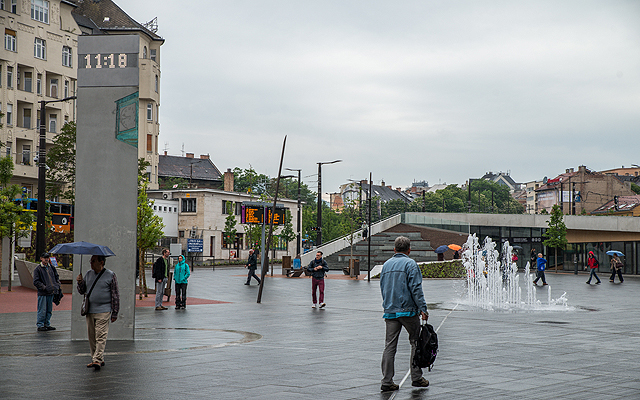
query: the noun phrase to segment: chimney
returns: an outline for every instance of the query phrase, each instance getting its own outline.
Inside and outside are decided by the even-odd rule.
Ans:
[[[186,158],[194,158],[194,153],[186,153]]]
[[[230,168],[228,168],[226,172],[224,174],[224,191],[231,192],[235,191],[234,190],[234,175]]]
[[[200,159],[208,160],[210,158],[209,154],[205,155],[200,155]]]
[[[360,183],[361,185],[366,184],[369,182],[366,180],[361,180]]]
[[[166,156],[167,156],[167,152],[165,149],[164,154]]]
[[[384,180],[383,179],[381,182],[381,186],[383,186],[384,188],[385,184]]]

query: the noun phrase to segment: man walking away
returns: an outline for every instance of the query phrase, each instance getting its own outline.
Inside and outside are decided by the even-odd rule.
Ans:
[[[409,257],[410,251],[410,238],[401,236],[395,239],[394,248],[395,255],[385,262],[380,277],[380,285],[383,301],[384,317],[386,325],[385,347],[382,358],[381,367],[382,371],[381,392],[398,390],[399,386],[393,382],[395,357],[398,340],[402,327],[408,332],[411,349],[410,363],[412,386],[417,387],[429,387],[429,381],[424,378],[421,368],[412,364],[420,329],[420,317],[426,321],[429,317],[422,287],[422,274],[416,262]]]
[[[591,280],[594,276],[597,280],[596,284],[600,284],[601,282],[599,278],[596,274],[596,270],[599,266],[599,262],[598,261],[595,257],[593,251],[589,251],[588,256],[587,264],[590,269],[590,275],[588,281],[585,283],[590,284],[591,284]]]
[[[118,285],[116,276],[114,272],[104,267],[106,260],[104,256],[93,255],[90,261],[91,268],[85,275],[84,280],[81,274],[76,277],[78,294],[84,295],[89,289],[91,292],[88,299],[89,303],[89,307],[86,319],[92,362],[87,365],[87,368],[94,368],[94,370],[98,370],[105,365],[104,356],[109,327],[109,322],[115,322],[118,316],[120,299]]]
[[[546,282],[545,276],[545,272],[544,272],[546,267],[547,261],[548,260],[544,259],[542,253],[538,253],[537,264],[537,276],[535,280],[534,279],[533,284],[537,286],[537,281],[542,278],[543,286],[548,285]]]
[[[162,256],[157,259],[153,265],[152,276],[155,280],[156,298],[155,300],[156,310],[166,310],[169,308],[162,306],[162,301],[165,287],[167,283],[167,279],[169,274],[169,261],[168,261],[170,253],[168,249],[162,249]]]
[[[259,285],[261,281],[260,279],[255,273],[255,272],[257,268],[257,256],[255,253],[254,249],[250,249],[249,254],[248,263],[247,261],[246,267],[249,270],[247,280],[245,284],[246,285],[250,285],[251,279],[252,277],[256,279]]]
[[[323,308],[327,305],[324,302],[324,295],[325,283],[324,278],[326,273],[329,269],[326,261],[322,258],[323,254],[321,251],[317,251],[315,259],[310,262],[307,269],[312,275],[312,302],[313,300],[312,308],[317,308],[317,302],[316,289],[320,290],[319,291],[319,300],[320,304],[319,308]]]
[[[50,321],[52,314],[52,310],[54,293],[60,290],[60,285],[59,276],[55,267],[50,262],[50,254],[46,252],[40,256],[41,263],[34,269],[33,276],[33,283],[37,290],[37,331],[46,331],[55,330],[56,328],[50,325]]]

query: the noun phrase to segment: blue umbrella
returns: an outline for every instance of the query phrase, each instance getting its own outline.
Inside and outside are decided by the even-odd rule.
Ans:
[[[76,242],[59,244],[50,250],[50,253],[57,254],[77,254],[98,255],[107,257],[111,256],[115,256],[115,253],[106,246],[80,241],[81,242]]]
[[[620,256],[624,256],[625,255],[621,252],[616,250],[609,250],[611,251],[607,251],[606,254],[611,256],[616,255]]]
[[[442,245],[435,249],[435,253],[439,254],[442,253],[446,252],[446,251],[450,250],[448,246],[446,245]]]

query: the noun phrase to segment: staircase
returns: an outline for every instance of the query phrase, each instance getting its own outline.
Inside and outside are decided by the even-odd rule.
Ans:
[[[380,232],[371,237],[371,267],[382,264],[394,255],[394,241],[400,235],[408,237],[411,241],[411,252],[410,257],[417,262],[431,261],[435,261],[437,257],[432,248],[429,241],[422,239],[420,232]],[[338,270],[348,266],[348,262],[351,252],[351,247],[349,246],[333,254],[326,257],[325,258],[331,270]],[[353,257],[360,260],[360,270],[366,271],[368,262],[367,260],[368,242],[364,240],[353,245]]]

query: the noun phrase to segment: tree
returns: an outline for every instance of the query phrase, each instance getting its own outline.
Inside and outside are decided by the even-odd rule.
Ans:
[[[13,175],[14,164],[10,156],[0,158],[0,240],[5,237],[9,237],[10,241],[10,248],[13,249],[13,245],[18,238],[27,236],[31,229],[34,218],[34,213],[25,211],[20,201],[14,201],[21,197],[22,191],[19,185],[10,185],[9,182]],[[0,281],[1,275],[2,268],[0,268]],[[13,255],[11,255],[10,260],[13,260]]]
[[[68,200],[73,204],[75,200],[75,183],[76,161],[76,126],[75,122],[67,122],[53,140],[53,146],[47,151],[46,164],[47,168],[46,177],[47,181],[46,194],[47,198],[52,199],[58,196]]]
[[[640,194],[640,186],[633,182],[632,181],[630,187],[633,192],[637,194]]]
[[[189,187],[189,180],[183,178],[177,177],[167,177],[159,181],[159,189],[185,189]]]
[[[297,238],[296,232],[294,231],[292,221],[292,215],[289,209],[286,209],[285,218],[285,222],[280,233],[280,237],[287,243],[287,254],[289,254],[289,248],[288,244],[292,241]]]
[[[548,229],[543,233],[543,237],[548,238],[543,241],[544,246],[555,248],[555,268],[557,273],[558,268],[557,259],[557,249],[566,247],[567,241],[566,237],[567,229],[563,221],[564,216],[560,206],[556,204],[553,206],[550,217],[548,221]]]
[[[145,270],[144,255],[146,251],[156,246],[158,241],[164,236],[163,230],[164,226],[162,218],[154,214],[152,208],[153,202],[148,199],[146,190],[148,182],[144,173],[149,163],[141,158],[138,164],[138,187],[137,210],[137,246],[139,254],[139,298],[142,299],[142,291],[147,298],[147,288]]]
[[[229,261],[231,257],[231,247],[235,242],[237,232],[236,225],[236,220],[234,212],[233,203],[228,201],[226,204],[226,211],[228,215],[225,221],[225,226],[223,234],[223,240],[229,249]]]

